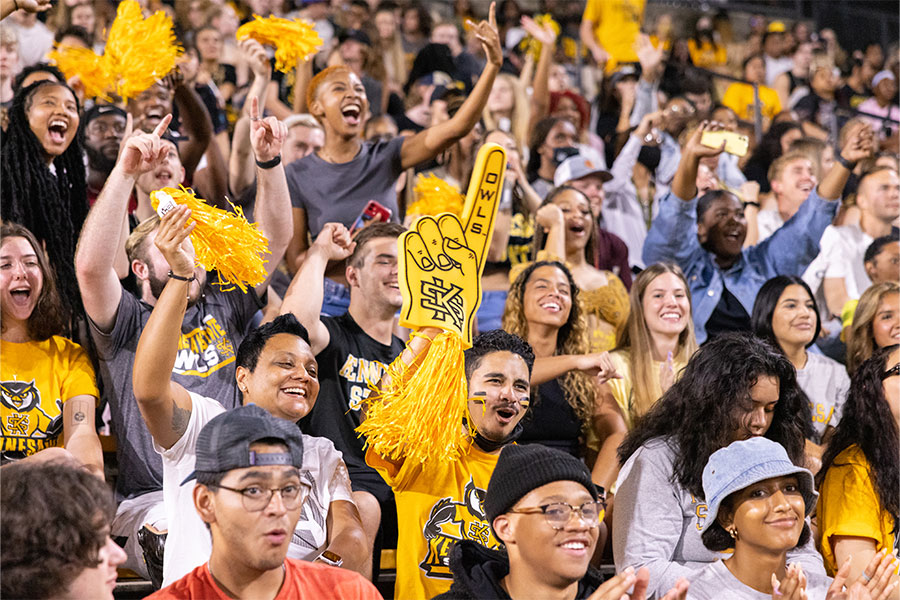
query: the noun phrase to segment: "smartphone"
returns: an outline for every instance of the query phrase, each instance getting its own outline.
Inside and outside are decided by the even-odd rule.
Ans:
[[[354,223],[350,230],[351,237],[356,232],[366,226],[369,222],[374,221],[386,222],[390,221],[392,215],[392,211],[375,200],[370,200],[367,204]]]
[[[720,148],[724,139],[725,142],[725,152],[741,157],[747,153],[749,146],[749,141],[748,136],[730,131],[707,131],[702,134],[701,140],[701,144],[711,148]]]

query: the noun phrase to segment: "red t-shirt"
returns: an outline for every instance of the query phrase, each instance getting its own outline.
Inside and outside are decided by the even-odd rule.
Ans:
[[[355,572],[322,564],[286,558],[284,564],[286,569],[284,582],[275,600],[285,600],[299,598],[329,598],[337,600],[382,600],[382,597],[373,584]],[[215,584],[206,562],[172,584],[149,596],[146,600],[174,600],[191,599],[214,600],[230,600],[228,596]]]

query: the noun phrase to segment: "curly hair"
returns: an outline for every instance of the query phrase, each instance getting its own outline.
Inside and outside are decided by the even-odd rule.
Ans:
[[[80,129],[66,150],[53,160],[55,176],[45,161],[45,150],[29,125],[28,116],[34,94],[42,87],[49,85],[63,87],[71,92],[78,102],[74,92],[65,84],[46,80],[35,83],[17,91],[10,109],[8,128],[2,142],[3,159],[0,163],[0,207],[4,219],[20,223],[34,233],[35,237],[46,244],[47,254],[59,277],[58,282],[63,302],[71,308],[78,309],[80,301],[74,266],[74,255],[77,238],[87,213],[86,180],[81,139],[84,134]]]
[[[505,351],[520,356],[527,366],[529,375],[532,373],[535,358],[531,346],[520,337],[500,329],[496,329],[482,333],[475,337],[472,347],[466,350],[464,354],[466,378],[470,380],[473,373],[480,365],[484,356],[496,352]]]
[[[567,320],[557,333],[556,355],[577,355],[590,353],[587,321],[579,290],[568,268],[562,263],[555,261],[539,261],[527,266],[511,285],[504,310],[502,321],[502,329],[518,336],[524,340],[528,340],[528,324],[524,311],[524,296],[526,284],[536,269],[546,266],[551,266],[560,270],[567,278],[572,294],[571,309]],[[592,383],[587,375],[580,371],[570,371],[561,378],[561,385],[567,401],[578,417],[583,428],[587,427],[593,414],[595,393]]]
[[[14,223],[6,221],[0,227],[0,247],[7,238],[16,237],[21,237],[27,240],[34,251],[42,277],[42,288],[32,312],[27,322],[27,331],[30,338],[36,341],[43,341],[55,335],[62,335],[65,331],[68,315],[60,297],[57,287],[55,273],[41,245],[32,233],[26,228]]]
[[[897,477],[900,467],[900,436],[897,425],[885,396],[882,374],[889,366],[886,361],[900,346],[892,345],[876,351],[874,355],[861,364],[853,377],[841,420],[837,426],[822,459],[822,466],[816,477],[817,487],[821,486],[830,467],[844,465],[835,459],[845,450],[854,445],[858,447],[868,462],[870,475],[882,507],[896,519],[900,519],[900,482]]]
[[[83,570],[94,568],[100,563],[99,553],[106,543],[115,510],[115,503],[110,489],[99,478],[80,467],[56,461],[37,464],[20,463],[3,468],[3,484],[0,490],[0,534],[3,540],[0,563],[3,575],[0,585],[0,595],[6,598],[49,598],[64,592]]]
[[[621,465],[646,442],[655,438],[667,438],[675,453],[672,483],[678,483],[696,497],[703,499],[702,472],[711,454],[734,441],[734,432],[741,428],[741,421],[752,407],[751,389],[761,377],[776,377],[779,383],[779,397],[772,420],[765,437],[781,444],[795,464],[802,465],[804,461],[805,435],[811,426],[811,417],[807,397],[798,386],[794,367],[783,354],[768,343],[746,332],[723,334],[702,346],[689,361],[682,375],[629,433],[617,451]]]
[[[883,282],[871,286],[861,295],[854,314],[852,324],[848,327],[846,336],[847,356],[846,362],[847,370],[851,377],[863,362],[870,358],[877,349],[872,327],[878,307],[885,296],[900,293],[900,286],[895,282]]]

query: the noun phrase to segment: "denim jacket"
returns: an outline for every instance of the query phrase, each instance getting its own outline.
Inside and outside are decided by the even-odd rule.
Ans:
[[[643,249],[643,258],[647,265],[662,261],[675,262],[682,268],[688,280],[692,297],[695,332],[698,343],[703,343],[707,337],[705,326],[720,300],[725,286],[737,298],[749,316],[759,289],[769,279],[778,275],[801,275],[820,250],[819,241],[825,229],[833,221],[839,202],[822,199],[814,189],[794,216],[771,236],[754,246],[744,249],[736,263],[725,271],[715,263],[714,255],[701,247],[696,235],[696,219],[697,198],[685,202],[669,191],[661,200],[658,215],[653,221]]]

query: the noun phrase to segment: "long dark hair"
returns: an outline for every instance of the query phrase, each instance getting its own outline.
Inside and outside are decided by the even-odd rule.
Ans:
[[[893,345],[878,350],[867,360],[861,364],[853,377],[841,420],[837,426],[822,459],[822,466],[816,477],[817,488],[822,485],[831,466],[844,466],[844,462],[837,462],[838,455],[851,446],[856,445],[861,451],[869,465],[869,473],[883,509],[889,513],[897,520],[900,516],[900,481],[897,476],[900,469],[900,436],[896,422],[885,397],[882,374],[886,369],[889,356],[900,347]]]
[[[764,135],[748,160],[748,164],[759,164],[766,172],[775,159],[782,155],[781,139],[789,130],[798,129],[802,130],[801,124],[791,121],[780,121],[771,125],[769,129]]]
[[[812,338],[804,347],[809,348],[819,336],[821,329],[821,322],[819,310],[812,291],[803,279],[795,275],[781,275],[768,280],[761,288],[757,295],[753,308],[751,318],[751,329],[755,335],[768,342],[777,350],[783,350],[775,335],[772,326],[772,320],[778,301],[785,289],[791,285],[799,285],[805,290],[812,302],[815,314],[815,331]]]
[[[672,483],[678,483],[696,497],[703,498],[702,472],[711,454],[733,442],[733,433],[739,426],[739,414],[751,406],[750,390],[760,377],[768,376],[777,377],[779,384],[779,400],[775,407],[772,422],[764,437],[781,444],[795,464],[804,464],[805,433],[811,418],[807,399],[797,384],[795,369],[785,356],[766,342],[746,332],[724,334],[707,343],[696,352],[688,363],[683,374],[628,434],[618,450],[619,460],[622,464],[647,441],[656,438],[667,438],[675,453]]]
[[[64,303],[73,308],[79,306],[79,294],[74,266],[74,255],[77,238],[87,213],[86,179],[81,138],[81,126],[67,149],[53,160],[55,176],[47,166],[43,147],[30,127],[27,114],[34,95],[39,88],[46,85],[61,86],[73,93],[80,113],[77,97],[65,83],[43,80],[16,91],[9,114],[9,124],[2,143],[3,159],[0,163],[0,205],[4,219],[19,223],[28,228],[46,247],[49,260],[57,271],[60,290]]]

